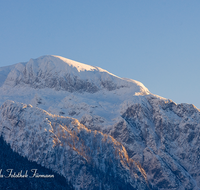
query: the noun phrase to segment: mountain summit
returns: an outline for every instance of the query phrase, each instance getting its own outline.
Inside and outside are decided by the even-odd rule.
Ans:
[[[132,88],[136,92],[141,92],[144,94],[149,94],[148,89],[144,87],[141,83],[133,80],[128,80],[120,78],[99,67],[95,67],[67,59],[59,56],[49,55],[47,56],[43,56],[36,59],[30,59],[30,61],[26,63],[19,63],[15,65],[8,75],[5,81],[4,85],[14,86],[20,86],[24,85],[29,86],[35,88],[52,88],[56,90],[63,90],[71,92],[86,92],[95,93],[101,89],[105,89],[110,91],[122,88]]]
[[[125,189],[133,189],[178,190],[187,189],[200,190],[200,156],[199,151],[200,137],[200,111],[194,105],[183,103],[178,105],[172,101],[153,94],[141,83],[137,81],[118,77],[100,68],[83,64],[58,56],[44,56],[25,63],[20,63],[7,67],[0,68],[0,133],[5,141],[10,144],[12,149],[28,159],[53,170],[68,179],[75,189],[106,189],[110,190]]]

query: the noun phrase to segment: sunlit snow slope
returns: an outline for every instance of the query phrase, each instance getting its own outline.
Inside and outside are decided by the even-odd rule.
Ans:
[[[78,119],[91,116],[91,114],[96,116],[109,123],[120,114],[120,110],[124,108],[129,101],[140,101],[139,95],[146,95],[150,94],[147,88],[140,82],[130,79],[120,78],[98,67],[95,67],[80,63],[58,56],[43,56],[37,59],[32,59],[26,63],[19,63],[7,68],[2,68],[0,74],[1,83],[0,92],[1,99],[0,100],[0,105],[6,100],[12,100],[29,104],[46,110],[51,113],[66,116],[72,116]]]

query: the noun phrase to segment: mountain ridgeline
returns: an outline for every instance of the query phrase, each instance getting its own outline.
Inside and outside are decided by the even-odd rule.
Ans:
[[[200,112],[195,106],[188,104],[177,104],[172,101],[153,94],[141,83],[137,81],[118,77],[100,68],[80,63],[58,56],[43,56],[25,63],[20,63],[6,67],[0,68],[0,117],[1,151],[5,156],[1,157],[3,171],[11,167],[16,170],[29,170],[33,167],[48,173],[52,172],[56,175],[61,176],[51,181],[47,179],[14,179],[8,183],[19,188],[23,181],[31,189],[43,187],[47,189],[69,189],[73,188],[78,190],[85,189],[111,190],[152,189],[158,190],[171,189],[177,190],[188,189],[200,189],[199,141],[200,127]],[[18,156],[16,161],[5,158]],[[4,188],[7,179],[1,179]],[[8,143],[11,148],[6,148]],[[27,163],[22,167],[22,162]]]

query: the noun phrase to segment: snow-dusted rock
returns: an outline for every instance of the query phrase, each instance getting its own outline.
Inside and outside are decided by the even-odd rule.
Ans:
[[[50,114],[47,112],[38,108],[34,108],[30,105],[20,103],[16,103],[12,101],[7,101],[0,107],[0,132],[6,142],[10,144],[12,149],[21,155],[27,157],[29,160],[34,161],[61,174],[65,177],[78,189],[99,189],[103,188],[108,189],[113,189],[117,188],[124,189],[148,189],[146,178],[146,174],[138,163],[128,157],[128,155],[123,145],[110,136],[97,131],[91,131],[81,124],[75,119],[68,117],[62,117]]]

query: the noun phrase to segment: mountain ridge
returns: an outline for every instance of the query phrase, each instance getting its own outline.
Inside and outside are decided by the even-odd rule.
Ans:
[[[7,101],[1,107],[1,119],[0,130],[6,142],[10,144],[12,149],[21,155],[26,157],[30,160],[38,163],[59,173],[71,181],[73,181],[75,186],[79,186],[84,189],[95,185],[92,181],[90,186],[87,181],[81,180],[80,175],[84,173],[85,169],[83,169],[92,166],[94,170],[95,168],[99,168],[101,172],[109,171],[111,176],[120,176],[120,181],[124,181],[124,185],[128,185],[132,189],[146,189],[145,180],[146,175],[141,166],[134,161],[129,159],[126,151],[123,145],[110,136],[97,131],[91,131],[79,123],[78,120],[72,118],[53,115],[43,110],[24,104]],[[95,180],[94,176],[90,174],[91,170],[87,169],[88,177]],[[75,172],[80,174],[78,179],[82,181],[81,183],[77,181]],[[83,165],[80,168],[79,164]],[[141,172],[140,176],[137,175]],[[80,170],[79,172],[75,170]],[[138,180],[141,184],[137,182]]]
[[[92,93],[96,92],[102,88],[109,90],[113,90],[125,87],[130,87],[135,88],[135,91],[141,91],[146,94],[149,93],[148,89],[143,85],[137,81],[131,80],[123,79],[112,74],[105,70],[98,67],[95,67],[80,63],[58,56],[43,56],[36,59],[32,59],[26,63],[20,63],[16,64],[14,69],[12,69],[5,81],[3,86],[9,85],[13,87],[20,84],[26,84],[32,87],[37,88],[42,88],[46,87],[50,88],[54,88],[57,90],[65,90],[73,92],[74,91],[80,91],[80,87],[82,86],[84,87],[83,91],[87,91]]]

